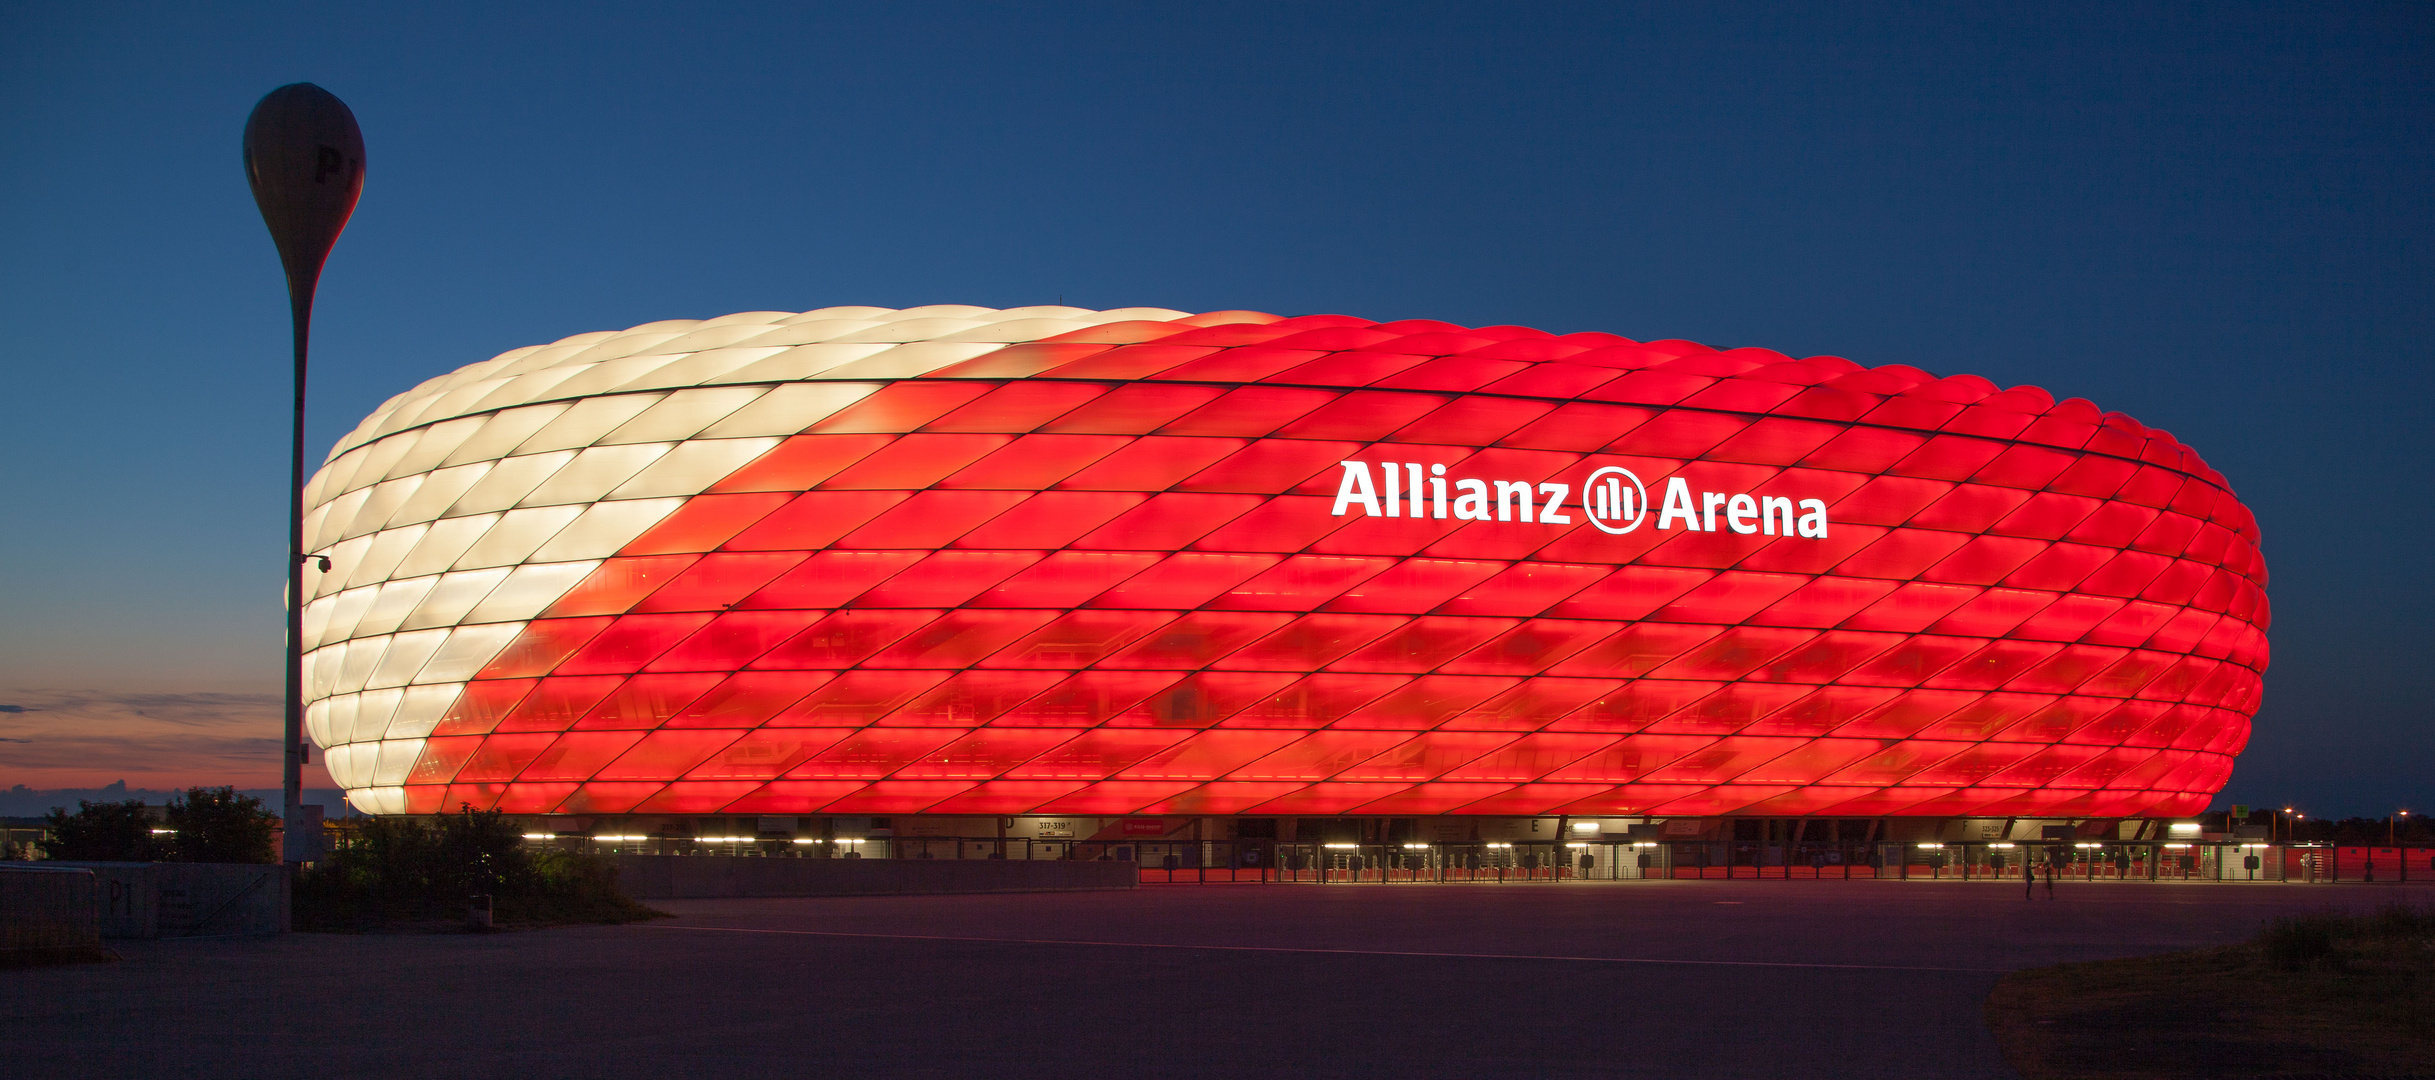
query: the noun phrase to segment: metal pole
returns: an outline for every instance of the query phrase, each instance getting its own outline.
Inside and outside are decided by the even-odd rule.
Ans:
[[[305,438],[304,413],[311,309],[321,269],[356,205],[363,184],[365,157],[360,128],[342,101],[311,83],[297,83],[277,88],[258,102],[247,121],[243,141],[244,164],[251,189],[280,255],[290,295],[293,355],[293,384],[282,787],[283,861],[305,862],[317,854],[319,837],[305,835],[301,794],[301,768],[304,762],[302,652],[304,539],[302,534]]]

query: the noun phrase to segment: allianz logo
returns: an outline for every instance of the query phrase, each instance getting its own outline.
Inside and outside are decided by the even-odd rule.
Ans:
[[[1617,465],[1595,469],[1583,480],[1576,508],[1594,527],[1611,534],[1631,533],[1654,518],[1655,529],[1827,538],[1829,531],[1827,507],[1822,500],[1694,490],[1683,475],[1665,477],[1662,498],[1653,508],[1648,489],[1635,472]],[[1446,477],[1445,464],[1340,461],[1343,471],[1331,513],[1341,517],[1357,506],[1369,516],[1426,518],[1572,525],[1576,521],[1566,506],[1574,491],[1570,483]]]

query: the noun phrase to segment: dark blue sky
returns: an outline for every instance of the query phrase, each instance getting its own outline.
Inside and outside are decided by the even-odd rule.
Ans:
[[[511,347],[662,318],[858,303],[1249,308],[1680,337],[2037,384],[2172,429],[2225,473],[2261,518],[2273,577],[2275,661],[2256,735],[2224,799],[2366,814],[2433,799],[2430,667],[2430,225],[2435,223],[2435,11],[2422,6],[1952,7],[1601,5],[804,5],[357,6],[265,3],[238,17],[180,5],[0,5],[0,362],[8,377],[0,439],[0,685],[164,694],[276,692],[285,439],[285,315],[276,262],[238,170],[238,131],[255,99],[285,81],[317,81],[353,106],[370,147],[368,190],[325,278],[316,331],[315,452],[392,392]]]

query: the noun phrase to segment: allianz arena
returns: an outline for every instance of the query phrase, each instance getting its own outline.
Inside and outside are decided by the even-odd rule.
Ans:
[[[2223,477],[2165,431],[2030,387],[1681,341],[1347,317],[946,306],[741,313],[578,335],[457,369],[393,398],[338,443],[306,492],[309,605],[303,615],[309,733],[355,806],[380,814],[492,808],[519,815],[1048,815],[1119,818],[2159,818],[2197,814],[2226,780],[2260,701],[2268,609],[2257,525]]]

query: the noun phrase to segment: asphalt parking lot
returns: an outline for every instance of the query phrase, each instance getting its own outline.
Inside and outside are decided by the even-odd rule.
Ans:
[[[2237,941],[2273,914],[2435,899],[2435,889],[2365,886],[2062,884],[2054,901],[1988,883],[1688,881],[1506,886],[1156,886],[1114,893],[658,902],[678,917],[649,924],[480,935],[338,936],[117,943],[123,963],[0,972],[11,1077],[734,1077],[774,1075],[837,1077],[2008,1077],[1979,1013],[1987,989],[2007,969]]]

